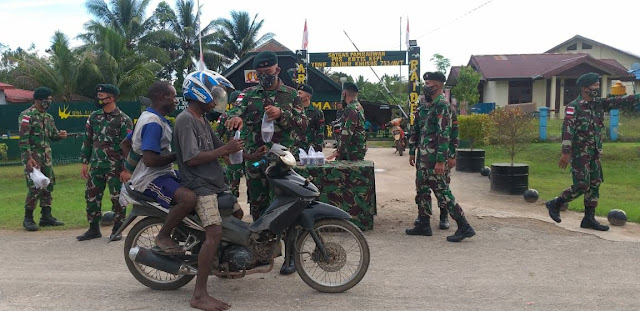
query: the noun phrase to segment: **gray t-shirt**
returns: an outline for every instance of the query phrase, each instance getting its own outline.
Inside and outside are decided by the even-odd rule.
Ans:
[[[186,109],[178,115],[175,121],[174,132],[174,139],[178,162],[180,179],[183,186],[193,191],[196,195],[201,196],[209,195],[222,192],[229,189],[225,182],[224,171],[217,160],[196,166],[188,166],[185,162],[195,158],[199,152],[212,150],[220,147],[224,145],[222,141],[215,135],[207,119],[200,120],[187,109]]]

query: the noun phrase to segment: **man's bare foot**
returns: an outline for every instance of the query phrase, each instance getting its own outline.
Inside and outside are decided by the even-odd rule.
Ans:
[[[227,310],[232,306],[208,295],[202,295],[204,296],[197,297],[193,296],[190,301],[191,307],[206,311],[220,311]]]
[[[170,254],[180,254],[184,253],[184,249],[177,243],[174,241],[169,237],[160,236],[156,236],[155,241],[156,246],[162,251],[167,253]]]

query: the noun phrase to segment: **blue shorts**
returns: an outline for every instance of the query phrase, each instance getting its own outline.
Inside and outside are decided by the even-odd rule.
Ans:
[[[181,187],[179,179],[173,176],[169,175],[165,175],[156,178],[150,183],[148,187],[143,193],[145,195],[155,199],[161,205],[166,208],[169,208],[174,196],[175,192]]]

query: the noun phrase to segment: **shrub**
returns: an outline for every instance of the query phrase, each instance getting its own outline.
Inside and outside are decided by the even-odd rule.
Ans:
[[[475,146],[481,146],[487,143],[487,139],[490,132],[491,124],[491,118],[485,114],[475,114],[473,115],[462,115],[458,116],[459,138],[470,142],[470,150]]]
[[[8,145],[3,143],[0,143],[0,160],[2,160],[6,161],[8,158]]]
[[[490,114],[492,124],[491,135],[491,142],[504,149],[509,155],[511,159],[511,165],[514,164],[515,155],[521,151],[525,150],[532,141],[536,132],[535,127],[534,118],[526,114],[520,108],[510,109],[498,108]]]

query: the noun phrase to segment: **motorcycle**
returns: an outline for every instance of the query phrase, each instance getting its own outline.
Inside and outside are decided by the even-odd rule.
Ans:
[[[320,194],[317,187],[294,171],[295,159],[288,149],[275,143],[272,149],[259,161],[253,164],[256,169],[264,169],[276,196],[263,215],[251,224],[243,222],[232,215],[233,207],[238,200],[230,193],[218,194],[218,205],[222,219],[223,237],[218,250],[218,262],[214,264],[211,274],[223,278],[239,278],[256,273],[267,273],[272,270],[275,258],[281,256],[281,241],[285,232],[285,251],[293,253],[296,270],[304,282],[320,292],[333,293],[343,292],[358,284],[367,272],[370,256],[369,246],[360,229],[349,221],[350,215],[337,207],[316,200]],[[205,238],[204,230],[196,214],[189,214],[173,232],[172,239],[187,250],[183,255],[166,255],[153,251],[155,236],[165,221],[168,210],[151,199],[127,186],[127,193],[133,202],[130,214],[116,234],[120,233],[138,218],[143,218],[133,226],[127,236],[124,247],[125,261],[130,272],[140,283],[155,290],[175,290],[189,283],[197,275],[198,263],[198,254]]]
[[[391,127],[391,132],[394,139],[394,146],[398,154],[402,157],[405,150],[407,144],[406,143],[405,134],[401,126],[402,118],[396,118],[389,122],[388,127]]]

